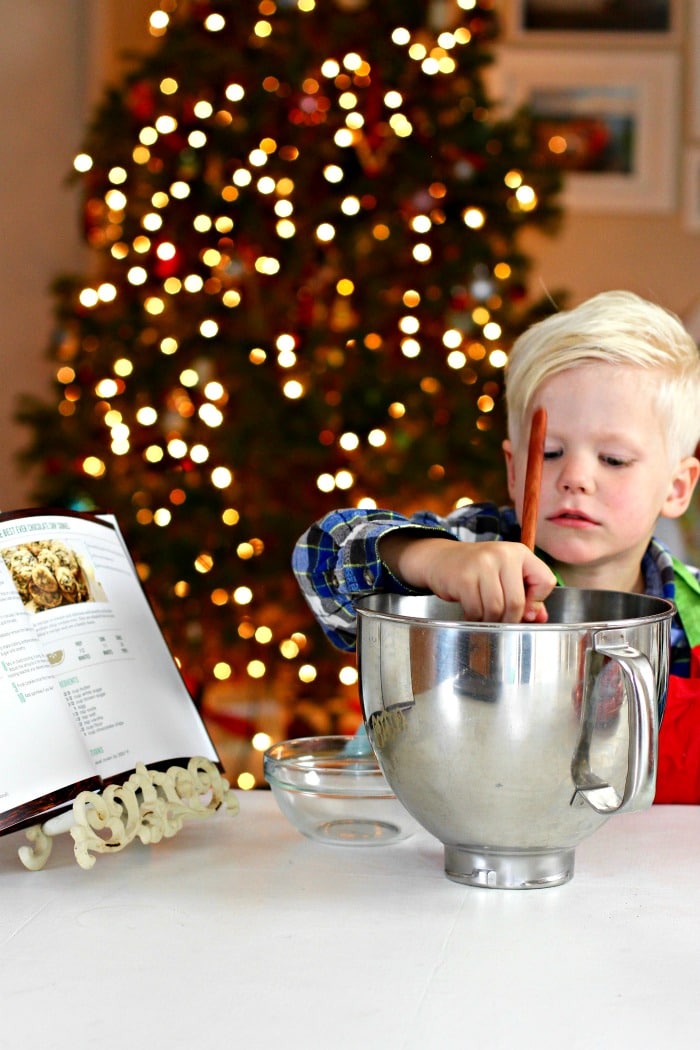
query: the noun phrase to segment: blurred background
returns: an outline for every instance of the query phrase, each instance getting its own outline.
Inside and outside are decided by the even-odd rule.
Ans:
[[[628,288],[675,311],[700,338],[700,13],[691,0],[634,4],[453,0],[372,4],[364,0],[220,0],[34,0],[28,5],[2,0],[0,190],[2,510],[48,504],[116,511],[157,614],[231,776],[242,787],[261,786],[261,752],[270,741],[291,735],[353,731],[360,718],[353,655],[332,652],[312,622],[288,570],[293,542],[306,525],[332,507],[359,504],[448,510],[460,500],[505,497],[500,459],[503,420],[500,377],[510,341],[531,319],[609,288]],[[698,545],[695,507],[672,540],[692,557]]]

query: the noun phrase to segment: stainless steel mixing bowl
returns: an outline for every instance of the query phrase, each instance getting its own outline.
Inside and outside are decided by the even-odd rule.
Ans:
[[[407,810],[445,845],[445,871],[449,878],[471,885],[506,888],[531,888],[561,884],[573,876],[575,846],[616,812],[650,806],[655,792],[658,710],[667,690],[670,624],[675,606],[669,601],[636,594],[556,588],[547,601],[549,623],[533,625],[466,622],[460,606],[431,596],[374,595],[356,602],[359,619],[358,652],[361,697],[369,737],[387,781]]]

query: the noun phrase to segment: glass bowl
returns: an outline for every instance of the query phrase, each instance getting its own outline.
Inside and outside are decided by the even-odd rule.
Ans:
[[[281,811],[294,827],[307,837],[327,844],[353,846],[384,845],[404,839],[414,833],[418,826],[390,789],[371,749],[358,754],[357,742],[353,736],[336,735],[293,739],[277,743],[268,749],[264,756],[264,773]]]

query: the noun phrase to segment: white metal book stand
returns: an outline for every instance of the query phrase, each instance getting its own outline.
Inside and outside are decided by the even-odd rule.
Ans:
[[[30,845],[21,846],[18,852],[22,865],[31,870],[41,870],[50,856],[54,837],[69,831],[74,841],[74,854],[79,866],[87,870],[95,864],[96,854],[120,851],[138,838],[143,844],[154,844],[179,832],[186,820],[209,818],[223,807],[232,814],[237,813],[239,806],[229,784],[213,763],[203,757],[193,757],[186,767],[172,766],[166,772],[149,769],[140,763],[125,783],[109,785],[102,793],[83,791],[75,798],[72,809],[26,830]]]

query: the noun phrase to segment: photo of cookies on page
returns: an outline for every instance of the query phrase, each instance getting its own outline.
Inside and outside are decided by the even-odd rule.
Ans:
[[[77,554],[62,541],[53,539],[35,541],[4,548],[0,552],[24,605],[29,611],[38,612],[93,600],[86,572]]]

